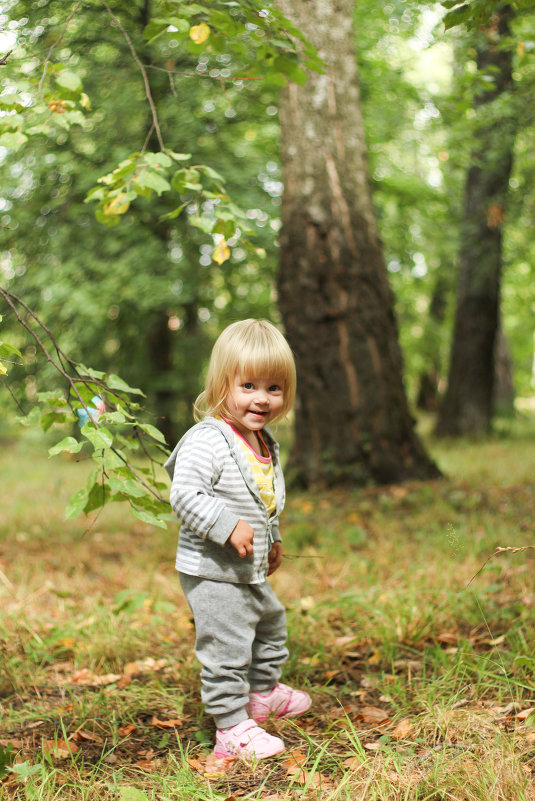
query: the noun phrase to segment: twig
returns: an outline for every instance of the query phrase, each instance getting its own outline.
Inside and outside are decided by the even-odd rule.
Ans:
[[[515,546],[497,547],[494,552],[494,553],[489,556],[482,565],[479,569],[469,581],[466,586],[467,588],[474,580],[483,570],[486,566],[490,560],[501,553],[508,552],[516,553],[530,549],[535,549],[535,545],[529,545],[525,546],[513,547]]]
[[[13,50],[10,50],[4,55],[0,58],[0,66],[3,66],[7,64],[7,61]]]
[[[43,71],[38,86],[38,95],[41,95],[42,85],[45,78],[48,65],[53,51],[61,42],[66,31],[69,23],[76,13],[82,2],[82,0],[78,0],[78,1],[73,11],[67,19],[61,32],[57,40],[49,49],[43,66]]]
[[[161,151],[165,150],[158,119],[157,112],[153,98],[147,73],[143,64],[139,58],[129,35],[116,15],[112,11],[106,0],[102,0],[103,4],[107,10],[111,18],[119,28],[123,35],[126,41],[134,59],[140,69],[143,79],[147,99],[151,110],[154,129],[156,132]]]

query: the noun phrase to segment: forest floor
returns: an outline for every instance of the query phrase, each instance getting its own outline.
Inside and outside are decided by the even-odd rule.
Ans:
[[[288,749],[281,756],[255,764],[211,758],[214,730],[200,703],[198,669],[193,652],[193,626],[174,572],[175,526],[163,531],[134,520],[121,506],[110,507],[97,519],[64,521],[67,498],[83,483],[86,466],[66,457],[48,459],[42,442],[32,438],[2,445],[0,539],[0,799],[112,801],[169,801],[173,799],[296,799],[410,801],[535,801],[535,533],[535,422],[526,420],[505,425],[500,433],[482,440],[439,443],[429,438],[428,446],[447,478],[431,482],[349,491],[290,493],[282,525],[286,559],[271,580],[288,613],[290,657],[282,680],[310,692],[314,703],[306,716],[294,721],[268,723],[269,730],[282,736]]]

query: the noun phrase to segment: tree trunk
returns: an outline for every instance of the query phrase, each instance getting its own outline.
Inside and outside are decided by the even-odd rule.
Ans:
[[[447,391],[441,407],[436,433],[443,436],[486,432],[490,427],[493,409],[494,364],[495,342],[499,320],[499,300],[502,263],[502,231],[505,201],[511,172],[514,141],[514,120],[510,111],[507,116],[506,94],[512,90],[512,56],[510,48],[504,46],[504,39],[510,36],[511,6],[502,6],[490,21],[490,27],[479,35],[477,47],[478,77],[481,85],[486,77],[488,88],[479,91],[475,99],[476,112],[481,122],[476,131],[477,144],[473,151],[465,188],[465,218],[461,230],[459,286]],[[494,109],[502,115],[498,120],[493,114]],[[501,105],[490,106],[497,99]]]
[[[419,377],[419,385],[416,404],[418,409],[429,412],[436,412],[438,404],[438,390],[441,371],[441,363],[440,330],[443,326],[447,307],[448,282],[445,276],[447,265],[442,265],[436,278],[431,299],[428,318],[424,335],[424,341],[426,364]]]
[[[325,74],[309,74],[304,87],[291,84],[282,94],[280,109],[282,132],[281,156],[285,191],[283,196],[279,290],[279,303],[289,342],[294,352],[298,371],[295,443],[288,470],[290,478],[304,486],[398,482],[411,478],[431,478],[439,473],[424,451],[414,431],[402,381],[402,362],[392,296],[373,214],[361,116],[352,24],[353,0],[280,0],[279,6],[317,48],[326,65]]]
[[[495,349],[495,369],[493,393],[493,408],[495,413],[507,416],[513,416],[515,412],[515,393],[513,371],[513,362],[510,347],[506,336],[500,324],[497,334]]]

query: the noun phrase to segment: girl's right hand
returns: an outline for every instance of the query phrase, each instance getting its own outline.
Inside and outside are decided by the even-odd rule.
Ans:
[[[253,554],[253,548],[254,530],[245,520],[239,520],[228,540],[237,551],[239,556],[242,558]]]

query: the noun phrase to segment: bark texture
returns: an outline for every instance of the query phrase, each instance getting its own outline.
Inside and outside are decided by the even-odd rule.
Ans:
[[[502,229],[505,217],[505,203],[512,167],[515,127],[513,116],[505,114],[500,121],[493,112],[497,99],[505,101],[513,89],[511,48],[503,45],[510,36],[511,6],[503,6],[493,17],[487,30],[480,33],[477,48],[478,75],[483,78],[480,85],[487,86],[476,95],[475,108],[481,123],[476,130],[477,144],[473,151],[465,185],[464,223],[462,227],[459,264],[460,275],[447,390],[441,407],[436,433],[445,436],[482,433],[488,430],[492,421],[495,362],[495,344],[499,323],[500,284],[502,265]],[[507,102],[501,102],[500,107],[507,110]]]
[[[390,289],[372,207],[360,104],[352,22],[353,0],[279,0],[279,9],[303,31],[327,64],[325,74],[309,74],[305,86],[290,85],[283,93],[280,106],[282,133],[281,153],[284,185],[279,283],[279,304],[290,344],[295,354],[298,372],[298,395],[296,409],[296,440],[287,473],[302,486],[399,482],[411,478],[429,478],[439,473],[424,451],[414,431],[402,381],[402,361]]]

